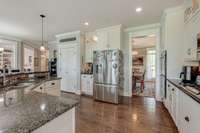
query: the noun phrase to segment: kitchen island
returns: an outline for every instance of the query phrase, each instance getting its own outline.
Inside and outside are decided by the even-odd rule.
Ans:
[[[42,80],[38,80],[32,83],[30,87],[10,87],[9,89],[5,89],[0,91],[0,133],[27,133],[31,132],[36,133],[53,133],[57,132],[62,133],[75,133],[75,108],[78,103],[78,101],[70,98],[58,96],[53,96],[46,93],[42,93],[34,90],[37,86],[46,81],[53,80],[50,78]]]

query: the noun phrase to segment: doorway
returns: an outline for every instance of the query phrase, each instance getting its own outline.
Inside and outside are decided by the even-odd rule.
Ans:
[[[132,46],[132,95],[143,96],[151,97],[155,97],[156,79],[156,35],[152,34],[153,35],[141,36],[133,37],[131,38]]]
[[[59,63],[59,76],[62,77],[61,82],[61,90],[66,92],[75,93],[76,90],[78,85],[77,82],[77,51],[77,47],[76,45],[74,46],[61,46],[59,49],[60,54]]]

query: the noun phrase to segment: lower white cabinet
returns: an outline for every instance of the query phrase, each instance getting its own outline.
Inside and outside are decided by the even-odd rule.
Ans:
[[[81,77],[81,90],[82,94],[90,95],[93,96],[93,75],[86,74],[82,74]]]
[[[180,112],[179,111],[180,115],[180,120],[179,129],[180,133],[199,133],[200,131],[200,104],[198,103],[190,97],[185,94],[186,93],[181,92],[180,95]]]
[[[56,96],[60,96],[60,80],[51,80],[53,81],[49,81],[45,82],[39,86],[34,89],[34,91],[36,91],[42,93],[46,93],[50,95]]]
[[[178,88],[176,87],[172,84],[168,82],[167,85],[167,96],[164,102],[165,107],[166,107],[174,121],[180,133],[199,133],[200,129],[200,103],[197,102],[189,96],[187,95]]]

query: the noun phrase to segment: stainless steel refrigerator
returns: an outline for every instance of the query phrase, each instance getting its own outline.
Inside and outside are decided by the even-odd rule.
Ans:
[[[96,100],[113,103],[118,104],[119,100],[119,92],[121,84],[121,80],[123,73],[122,64],[122,54],[120,50],[106,50],[102,51],[94,51],[93,55],[94,79],[94,97]]]

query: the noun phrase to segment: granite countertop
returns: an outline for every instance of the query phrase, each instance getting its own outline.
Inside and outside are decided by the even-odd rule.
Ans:
[[[45,82],[50,81],[63,79],[60,77],[48,77],[46,78],[37,78],[25,80],[19,81],[19,83],[31,83],[31,86],[28,87],[35,88]],[[0,88],[0,92],[3,91],[3,90],[8,88],[10,90],[13,88],[8,86],[12,86],[13,85],[2,86],[1,84]],[[20,88],[21,89],[25,88],[28,86]],[[16,88],[14,87],[13,87],[14,89]]]
[[[34,91],[34,84],[33,87],[29,87],[17,89],[12,89],[5,91],[5,90],[0,93],[0,132],[3,133],[28,133],[40,127],[53,119],[66,112],[77,105],[78,101],[74,99],[63,97],[52,96],[45,93],[41,93]],[[48,78],[50,79],[43,80],[41,81],[56,80],[53,78]],[[42,83],[38,81],[37,80],[38,83],[35,82],[35,88],[38,84]]]
[[[176,79],[167,79],[169,82],[182,91],[193,99],[197,102],[200,103],[200,95],[198,94],[196,94],[191,91],[182,85],[180,80]]]
[[[32,72],[22,72],[10,73],[6,73],[6,76],[12,76],[24,74],[38,74],[49,73],[49,71],[36,71]],[[2,76],[4,75],[0,74],[0,78],[4,77]]]

